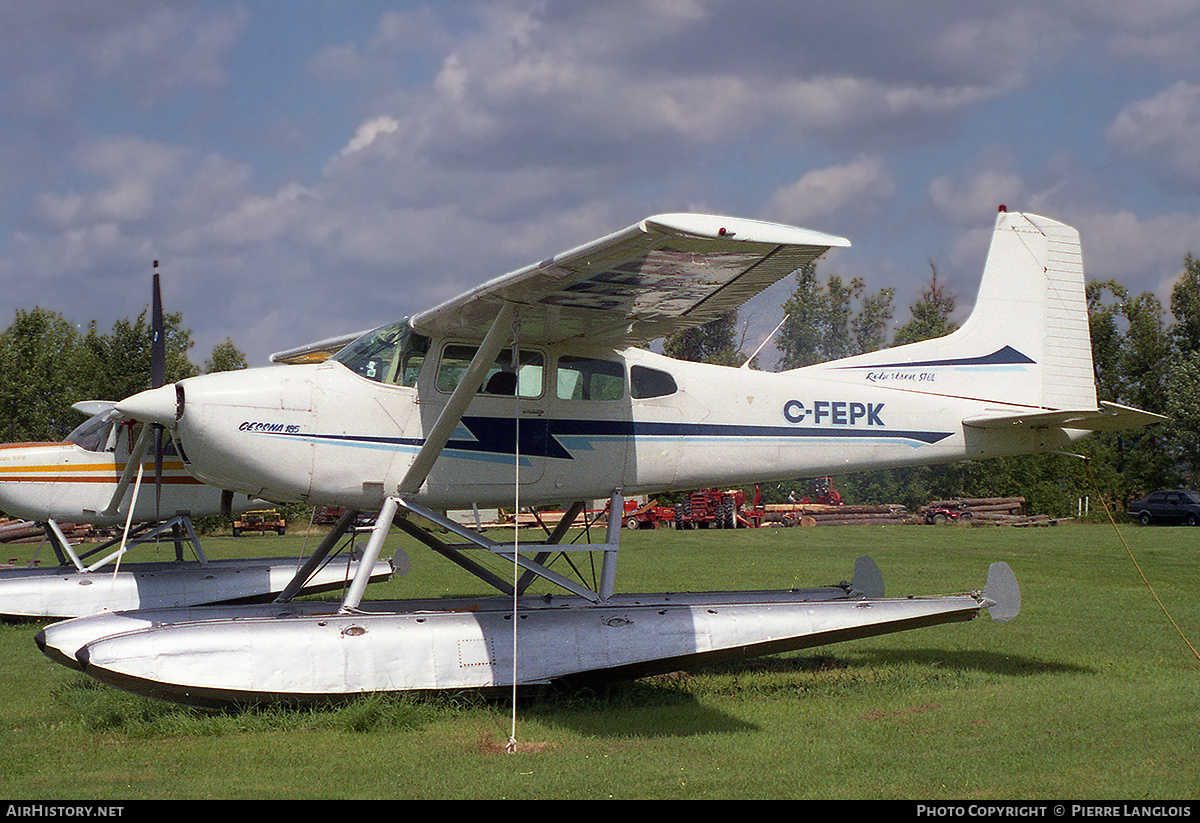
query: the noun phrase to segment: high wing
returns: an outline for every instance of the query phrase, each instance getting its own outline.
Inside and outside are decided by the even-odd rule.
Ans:
[[[343,335],[312,343],[275,353],[270,356],[270,362],[290,365],[319,363],[333,356],[344,347],[366,333],[365,330],[351,334]]]
[[[764,222],[707,215],[671,214],[652,217],[624,230],[494,280],[410,319],[414,329],[427,335],[481,338],[505,303],[517,305],[521,340],[549,344],[574,338],[614,346],[637,345],[717,319],[787,275],[815,260],[830,248],[850,246],[849,240],[818,232]]]

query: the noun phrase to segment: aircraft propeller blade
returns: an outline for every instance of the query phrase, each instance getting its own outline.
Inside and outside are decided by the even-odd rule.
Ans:
[[[154,260],[151,351],[151,388],[161,388],[165,383],[165,367],[166,363],[165,334],[158,267],[158,262]],[[155,465],[155,487],[156,519],[161,520],[160,514],[163,464],[163,425],[154,423]]]
[[[158,261],[154,261],[154,270],[152,282],[153,287],[151,357],[151,388],[158,388],[165,384],[166,351],[165,346],[165,333],[158,268]]]

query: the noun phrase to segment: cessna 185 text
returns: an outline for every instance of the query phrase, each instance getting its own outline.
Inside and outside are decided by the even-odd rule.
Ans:
[[[539,683],[586,673],[629,675],[733,654],[762,653],[973,617],[983,608],[1015,616],[1018,587],[1005,566],[993,567],[986,590],[958,598],[884,600],[874,586],[844,584],[832,594],[750,598],[721,594],[686,605],[662,596],[627,596],[655,612],[638,612],[614,590],[620,517],[604,543],[581,548],[604,553],[600,579],[590,589],[547,567],[553,553],[567,551],[561,527],[539,546],[499,544],[455,527],[439,510],[484,505],[573,501],[566,522],[578,515],[584,500],[609,497],[616,512],[624,495],[1060,450],[1089,432],[1145,425],[1158,417],[1096,400],[1079,238],[1075,230],[1042,216],[1000,212],[977,301],[964,327],[945,337],[778,373],[677,361],[636,346],[716,318],[847,240],[811,231],[748,220],[692,214],[662,215],[477,288],[442,305],[360,336],[323,363],[306,363],[327,343],[274,356],[291,365],[202,376],[142,393],[117,404],[120,413],[171,429],[190,473],[213,486],[263,498],[381,512],[367,559],[392,522],[508,594],[513,588],[469,557],[478,548],[523,568],[518,594],[537,575],[569,590],[567,600],[523,601],[524,658],[514,663],[500,635],[514,630],[500,606],[419,619],[402,604],[362,604],[359,580],[325,623],[263,618],[257,628],[210,614],[173,617],[169,643],[161,614],[77,627],[67,644],[91,674],[126,688],[190,702],[344,695],[365,691]],[[410,515],[449,529],[465,542],[451,547]],[[216,662],[210,675],[196,672],[196,643]],[[229,679],[225,673],[239,667],[256,675]],[[321,668],[319,654],[340,665]]]

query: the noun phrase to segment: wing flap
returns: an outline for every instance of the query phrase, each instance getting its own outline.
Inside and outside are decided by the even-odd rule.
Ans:
[[[522,341],[549,343],[575,338],[611,345],[635,345],[717,319],[787,275],[815,260],[833,246],[849,246],[843,238],[777,224],[707,215],[678,214],[653,217],[624,230],[490,282],[412,318],[412,327],[423,334],[482,337],[503,302],[518,305]]]

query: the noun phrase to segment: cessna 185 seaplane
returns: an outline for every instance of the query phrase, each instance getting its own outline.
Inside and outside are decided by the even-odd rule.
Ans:
[[[193,517],[244,512],[265,502],[207,485],[188,474],[171,437],[164,439],[154,426],[127,418],[109,401],[84,401],[72,407],[89,417],[62,442],[0,444],[0,511],[40,524],[56,557],[57,565],[0,568],[0,616],[34,618],[87,616],[101,611],[228,602],[275,597],[292,580],[299,565],[295,559],[209,560],[192,526]],[[155,272],[152,320],[152,385],[162,386],[165,357],[159,278]],[[61,524],[123,527],[120,536],[78,552],[64,534]],[[119,562],[132,546],[160,542],[174,545],[174,561]],[[347,585],[347,569],[326,565],[304,584],[306,593]],[[390,563],[379,560],[372,576],[377,580],[391,576]],[[190,544],[195,560],[184,560],[184,546]]]
[[[1040,216],[1002,212],[998,218],[977,304],[963,328],[945,337],[779,373],[682,362],[634,346],[716,318],[846,240],[812,231],[749,220],[690,214],[662,215],[483,285],[436,308],[362,335],[325,362],[207,375],[152,390],[118,403],[120,413],[171,429],[190,473],[211,485],[269,499],[380,511],[364,562],[375,556],[391,523],[495,586],[507,597],[446,601],[361,602],[366,577],[360,573],[340,606],[315,615],[278,605],[252,614],[212,608],[110,615],[51,625],[37,639],[44,650],[113,685],[191,703],[326,699],[376,691],[529,685],[583,676],[622,677],[974,618],[981,609],[1010,620],[1019,608],[1019,589],[1007,565],[993,564],[986,589],[964,595],[887,599],[872,564],[861,563],[851,583],[802,591],[637,595],[616,593],[620,516],[609,517],[605,543],[566,544],[563,536],[588,499],[610,498],[610,512],[622,512],[623,495],[1059,450],[1091,431],[1140,426],[1161,418],[1095,398],[1080,246],[1075,230]],[[447,519],[441,510],[514,501],[524,504],[576,501],[544,543],[494,542]],[[598,578],[585,584],[549,566],[574,550],[601,553]],[[539,577],[567,590],[551,597],[522,594]],[[511,583],[476,558],[499,556],[514,567]],[[301,349],[275,356],[279,362],[302,362],[312,351]],[[457,536],[450,544],[427,524]]]

